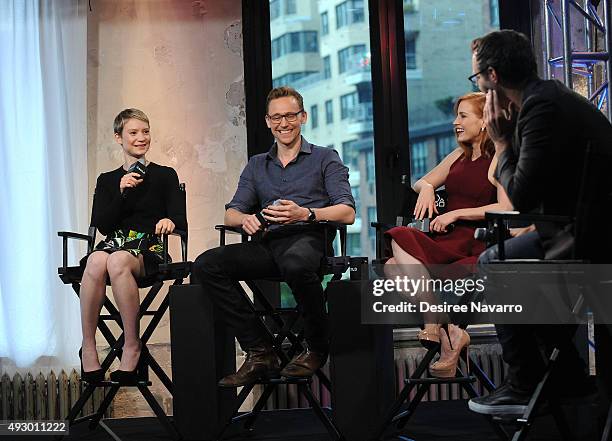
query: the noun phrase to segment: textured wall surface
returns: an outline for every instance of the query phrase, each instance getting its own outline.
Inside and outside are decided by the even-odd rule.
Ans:
[[[112,125],[115,115],[124,108],[135,107],[144,111],[151,120],[152,147],[147,156],[149,160],[176,168],[180,181],[186,183],[188,199],[189,243],[189,259],[193,260],[204,250],[217,245],[218,237],[213,227],[223,220],[224,204],[231,199],[241,171],[247,159],[242,56],[241,0],[208,1],[146,0],[92,0],[88,19],[87,64],[88,105],[89,194],[93,195],[95,180],[99,173],[117,168],[123,161],[121,149],[113,140]],[[167,313],[151,340],[155,355],[169,373],[169,321]],[[116,416],[148,415],[148,406],[131,403],[131,396],[116,401]],[[171,409],[169,398],[157,384],[154,392],[167,410]],[[172,253],[176,259],[180,255],[176,245]]]

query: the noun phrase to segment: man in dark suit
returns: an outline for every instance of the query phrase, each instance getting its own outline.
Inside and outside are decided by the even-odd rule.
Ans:
[[[485,119],[489,135],[494,142],[498,158],[497,177],[505,189],[515,209],[519,211],[555,215],[574,216],[584,173],[585,154],[589,144],[596,158],[605,158],[607,166],[612,152],[612,127],[604,115],[586,99],[555,80],[544,81],[538,78],[535,58],[529,40],[522,34],[508,29],[491,33],[472,42],[472,62],[473,74],[470,78],[487,96]],[[546,360],[542,357],[538,339],[549,352],[554,346],[560,349],[558,368],[552,378],[553,383],[564,379],[563,393],[571,396],[582,395],[594,391],[587,380],[584,364],[571,341],[575,326],[515,325],[496,325],[497,332],[509,370],[506,383],[492,395],[473,399],[468,403],[472,411],[487,414],[514,414],[523,412],[535,387],[542,377],[546,366]],[[568,258],[568,232],[571,226],[537,223],[533,231],[506,241],[506,258]],[[491,247],[480,256],[479,263],[486,263],[497,258],[497,247]],[[584,253],[590,259],[601,254],[596,247]],[[608,194],[610,187],[607,179],[600,183]]]

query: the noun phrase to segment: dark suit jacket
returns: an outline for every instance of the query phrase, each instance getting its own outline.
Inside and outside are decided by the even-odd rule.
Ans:
[[[523,212],[576,216],[579,195],[586,193],[581,190],[581,185],[586,185],[587,193],[591,195],[596,193],[608,195],[612,187],[610,177],[612,173],[612,126],[603,113],[585,98],[569,89],[559,81],[538,79],[529,83],[524,91],[522,106],[518,116],[512,146],[500,155],[497,170],[498,179],[505,189],[516,210]],[[536,224],[546,249],[550,249],[555,243],[555,238],[561,226],[546,224]],[[601,197],[591,197],[588,203],[592,206],[599,203],[604,207]],[[590,143],[591,149],[590,160],[585,164],[585,150]]]

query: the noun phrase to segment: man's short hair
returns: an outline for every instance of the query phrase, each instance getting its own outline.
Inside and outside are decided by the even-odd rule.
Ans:
[[[494,68],[500,76],[500,80],[511,85],[517,85],[527,80],[537,77],[537,66],[534,53],[530,42],[524,34],[511,30],[501,30],[492,32],[482,37],[473,40],[471,44],[471,49],[475,54],[478,71],[483,71],[490,67]]]
[[[128,108],[123,110],[115,117],[113,127],[115,134],[121,135],[126,121],[130,119],[135,119],[140,120],[144,122],[148,125],[150,125],[149,120],[146,114],[142,110],[132,108]]]
[[[272,100],[284,97],[291,97],[295,98],[301,110],[303,110],[303,98],[301,94],[294,89],[288,86],[281,86],[272,89],[269,93],[266,100],[266,114],[269,108],[269,104]]]

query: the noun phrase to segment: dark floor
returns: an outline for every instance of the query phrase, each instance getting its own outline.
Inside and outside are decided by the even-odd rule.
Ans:
[[[415,441],[499,441],[490,425],[483,417],[468,411],[466,401],[442,401],[438,402],[422,402],[409,423],[401,432],[406,438],[391,437],[387,439],[411,439]],[[239,425],[227,431],[223,439],[230,441],[248,440],[253,441],[261,440],[274,441],[324,441],[331,440],[325,429],[310,410],[283,410],[264,412],[258,420],[253,433],[241,433]],[[155,418],[134,418],[130,419],[105,420],[108,426],[124,441],[163,441],[171,440]],[[550,416],[537,419],[529,436],[528,441],[562,440]],[[67,441],[77,440],[90,441],[112,441],[111,437],[99,427],[93,431],[88,430],[86,422],[71,428],[71,434],[63,439]],[[582,437],[593,425],[585,421],[590,417],[571,411],[567,417],[572,428],[577,430],[582,436],[571,436],[567,439],[595,439]],[[48,437],[38,436],[34,437],[18,436],[14,441],[40,441]],[[2,437],[1,441],[9,439]]]

